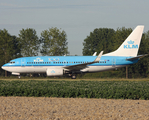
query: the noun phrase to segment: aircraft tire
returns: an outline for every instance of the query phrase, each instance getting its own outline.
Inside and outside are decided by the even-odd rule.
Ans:
[[[72,75],[71,77],[72,79],[76,79],[76,75]]]

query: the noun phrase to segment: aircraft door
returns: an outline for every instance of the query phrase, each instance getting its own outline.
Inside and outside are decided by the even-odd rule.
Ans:
[[[64,67],[65,66],[67,65],[67,61],[65,59],[63,62]]]
[[[112,60],[112,66],[114,67],[116,64],[116,59],[114,57]]]
[[[24,67],[25,65],[25,59],[21,59],[21,66]]]

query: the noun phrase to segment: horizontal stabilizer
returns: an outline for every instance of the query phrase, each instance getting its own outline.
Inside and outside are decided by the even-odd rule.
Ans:
[[[126,60],[131,61],[135,60],[136,59],[144,57],[148,55],[149,54],[144,54],[146,55],[139,55],[136,57],[134,57],[126,59]]]

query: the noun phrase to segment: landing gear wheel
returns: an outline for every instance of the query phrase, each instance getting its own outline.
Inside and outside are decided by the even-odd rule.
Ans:
[[[72,79],[76,79],[76,75],[72,75],[71,77]]]

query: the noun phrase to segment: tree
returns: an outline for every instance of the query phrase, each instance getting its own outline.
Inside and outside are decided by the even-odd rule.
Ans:
[[[121,27],[123,28],[118,28],[115,33],[113,37],[113,41],[110,42],[113,42],[113,50],[119,49],[118,48],[125,40],[130,34],[132,31],[132,30],[133,29],[129,28]]]
[[[141,60],[138,60],[140,61],[136,64],[129,66],[129,76],[133,78],[138,78],[142,77],[146,78],[144,77],[149,77],[149,56],[145,56],[147,57],[141,58]],[[149,31],[148,31],[142,35],[142,39],[140,45],[139,52],[138,50],[138,55],[149,54]]]
[[[68,51],[67,43],[68,44],[67,40],[67,36],[64,30],[60,31],[59,29],[55,27],[56,28],[49,28],[49,30],[46,30],[42,31],[41,35],[42,47],[41,51],[40,51],[42,55],[53,56],[57,56],[66,54],[70,53]]]
[[[0,59],[1,57],[0,62],[0,66],[1,66],[5,63],[9,62],[10,60],[15,58],[20,57],[20,48],[19,43],[16,36],[11,36],[5,28],[4,30],[0,30],[0,44],[1,42],[0,47]],[[0,74],[3,74],[2,69],[0,69]]]
[[[103,50],[105,54],[106,53],[111,52],[113,49],[113,37],[115,33],[116,32],[112,29],[105,28],[101,28],[97,29],[97,27],[92,33],[91,31],[90,36],[86,36],[88,37],[84,40],[83,45],[84,46],[83,51],[83,55],[91,55],[95,52],[101,53],[99,52]]]
[[[18,38],[20,46],[21,46],[21,55],[25,57],[28,56],[37,56],[39,52],[40,42],[40,40],[36,34],[36,31],[35,30],[31,28],[26,28],[28,29],[24,29],[20,30],[20,33]]]

